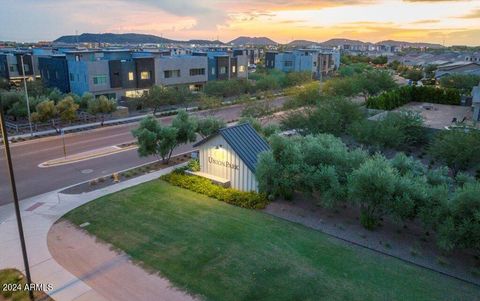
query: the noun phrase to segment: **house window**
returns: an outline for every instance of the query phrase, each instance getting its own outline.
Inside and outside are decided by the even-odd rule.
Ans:
[[[232,66],[232,72],[235,73],[236,71],[236,66],[234,66],[236,65]]]
[[[28,64],[24,64],[24,70],[25,72],[29,72],[30,70],[29,65]]]
[[[284,64],[285,67],[292,67],[293,65],[293,61],[285,61]]]
[[[220,69],[219,73],[221,74],[225,74],[227,72],[227,68],[225,66],[221,66],[223,67],[220,67]]]
[[[134,79],[134,73],[132,72],[128,72],[128,79],[129,81],[133,81]]]
[[[150,79],[150,72],[148,71],[144,71],[140,73],[140,76],[141,80],[146,80]]]
[[[73,73],[69,73],[70,82],[71,80],[73,83],[75,76],[74,78],[74,74]]]
[[[180,77],[180,70],[165,70],[164,73],[164,77],[167,78],[173,78]]]
[[[204,75],[205,73],[205,68],[197,68],[193,69],[190,69],[190,76]]]
[[[138,98],[143,96],[144,92],[148,92],[148,90],[130,90],[125,92],[125,96],[128,98]]]
[[[107,83],[107,79],[106,75],[96,75],[98,76],[93,76],[93,84],[96,85],[105,85]]]
[[[245,66],[241,65],[239,67],[239,72],[244,72],[245,70]]]
[[[55,71],[55,79],[58,80],[59,79],[59,75],[58,71]]]
[[[213,75],[215,75],[215,67],[211,67],[213,68],[210,70],[212,70],[211,73]]]

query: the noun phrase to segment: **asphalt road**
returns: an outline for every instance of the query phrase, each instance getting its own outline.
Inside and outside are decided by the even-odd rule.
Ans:
[[[107,175],[145,163],[155,161],[156,157],[148,157],[140,158],[136,149],[79,162],[53,167],[43,168],[37,167],[40,163],[63,156],[63,148],[61,136],[55,136],[29,141],[11,144],[11,150],[19,199],[23,199],[102,176]],[[93,130],[65,135],[67,154],[74,154],[123,143],[134,141],[131,130],[137,127],[139,123],[132,123],[123,125],[101,128]],[[0,163],[0,205],[13,202],[4,153],[4,150],[2,145]],[[196,115],[213,115],[228,121],[238,118],[243,108],[241,104],[207,112],[197,112]],[[192,149],[192,144],[179,146],[175,149],[174,154],[182,153]],[[280,97],[274,101],[274,106],[280,106],[286,98]],[[161,119],[164,124],[170,123],[173,117],[166,117]]]

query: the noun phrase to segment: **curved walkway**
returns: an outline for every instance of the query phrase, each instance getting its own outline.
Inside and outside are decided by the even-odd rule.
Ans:
[[[110,194],[135,185],[155,179],[179,166],[168,168],[132,179],[101,189],[91,192],[78,195],[65,195],[59,193],[62,189],[27,199],[21,202],[21,211],[30,266],[33,282],[41,284],[53,284],[53,290],[46,292],[57,301],[69,300],[84,301],[100,301],[109,300],[56,262],[48,248],[48,233],[53,224],[66,213],[77,207],[104,195]],[[1,217],[0,224],[0,268],[16,268],[24,272],[16,220],[12,204],[0,206]],[[191,297],[173,288],[168,287],[170,293],[178,297],[174,300],[192,300]],[[155,300],[162,300],[160,296]]]

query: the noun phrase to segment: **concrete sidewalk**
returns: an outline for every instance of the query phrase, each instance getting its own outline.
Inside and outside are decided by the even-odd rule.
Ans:
[[[53,291],[46,292],[57,301],[70,300],[97,300],[101,301],[106,299],[78,278],[65,269],[54,260],[48,248],[47,241],[48,232],[53,224],[66,213],[81,205],[105,195],[155,179],[162,175],[170,172],[174,169],[188,163],[184,163],[135,178],[101,189],[87,193],[76,195],[67,195],[59,193],[64,188],[24,200],[20,203],[32,279],[33,283],[44,284],[53,284]],[[22,259],[16,219],[12,204],[0,206],[1,217],[0,224],[0,268],[16,268],[24,273],[24,267]]]

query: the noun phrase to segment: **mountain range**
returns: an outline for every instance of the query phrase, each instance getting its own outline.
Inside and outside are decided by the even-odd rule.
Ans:
[[[98,43],[121,44],[143,44],[147,43],[156,44],[182,43],[189,44],[198,44],[202,45],[211,44],[223,45],[225,44],[237,46],[244,45],[266,46],[271,45],[277,45],[278,43],[267,37],[255,37],[241,36],[227,43],[224,43],[218,40],[210,41],[211,40],[194,39],[186,41],[175,40],[148,34],[128,33],[121,34],[109,33],[93,34],[95,33],[84,33],[79,35],[66,35],[58,38],[53,42],[74,44],[75,43]],[[317,42],[306,40],[294,40],[286,45],[296,47],[308,46],[313,45],[330,47],[344,44],[357,45],[376,45],[385,44],[395,46],[426,47],[433,48],[442,48],[443,46],[439,44],[425,43],[416,43],[401,41],[388,40],[375,43],[365,42],[359,40],[355,40],[338,38],[334,38],[323,42]]]
[[[117,34],[111,33],[103,33],[99,34],[87,33],[83,33],[79,35],[66,35],[58,38],[53,42],[62,43],[66,43],[70,44],[79,43],[98,43],[121,44],[164,44],[175,43],[198,44],[223,44],[222,42],[217,40],[213,41],[195,39],[197,40],[181,41],[175,40],[157,36],[155,35],[132,33]]]
[[[317,42],[306,40],[295,40],[289,43],[288,42],[288,46],[296,47],[309,46],[311,45],[331,47],[345,44],[354,45],[385,45],[398,46],[420,48],[420,47],[437,48],[441,48],[445,47],[439,44],[416,42],[407,42],[403,41],[387,40],[381,41],[374,43],[368,42],[364,42],[359,40],[355,40],[338,38],[334,38],[323,42]]]

